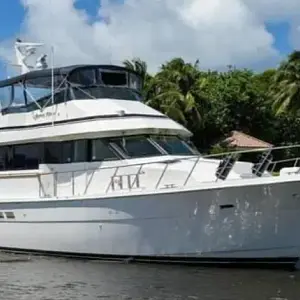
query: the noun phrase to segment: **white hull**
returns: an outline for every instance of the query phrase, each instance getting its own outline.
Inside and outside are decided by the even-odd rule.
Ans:
[[[2,94],[7,96],[4,102],[0,124],[0,248],[8,250],[39,252],[52,254],[89,257],[151,259],[166,261],[213,262],[219,261],[228,262],[254,261],[265,262],[296,262],[300,254],[300,238],[296,231],[300,226],[300,203],[298,157],[294,164],[295,170],[280,170],[280,176],[272,177],[272,171],[278,168],[272,158],[270,149],[257,149],[265,153],[256,164],[239,161],[237,153],[212,156],[201,156],[184,141],[192,135],[190,131],[161,113],[140,102],[142,80],[138,74],[121,67],[100,65],[88,66],[82,65],[39,71],[1,81]],[[19,61],[26,68],[24,61],[30,51],[20,53],[21,46],[35,46],[18,42],[16,49]],[[105,80],[105,72],[118,73],[118,69],[123,75],[123,83],[118,79]],[[34,99],[35,89],[46,88],[45,95],[38,93],[39,99]],[[18,92],[15,98],[15,86],[23,88],[23,96]],[[135,136],[131,144],[129,136]],[[91,81],[96,89],[92,92]]]
[[[0,203],[0,212],[13,212],[16,219],[5,219],[0,221],[0,247],[6,249],[54,252],[63,254],[117,257],[154,257],[212,261],[218,259],[228,261],[250,260],[275,261],[296,260],[300,253],[300,235],[296,232],[300,226],[300,216],[299,181],[289,181],[289,182],[247,186],[239,186],[222,189],[188,190],[163,192],[148,194],[127,195],[120,197],[105,195],[107,197],[42,200],[28,200],[4,202]]]

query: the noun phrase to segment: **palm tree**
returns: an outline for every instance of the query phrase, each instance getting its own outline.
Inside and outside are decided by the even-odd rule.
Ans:
[[[282,113],[297,114],[299,110],[300,106],[300,51],[295,51],[289,55],[288,60],[283,62],[278,69],[274,76],[273,83],[271,87],[271,95],[274,100],[273,104],[273,108],[277,115]]]
[[[207,99],[203,95],[202,90],[205,80],[198,68],[198,60],[194,65],[184,62],[184,60],[180,58],[176,58],[161,66],[160,72],[152,79],[148,93],[147,104],[161,111],[170,117],[186,125],[189,123],[196,124],[201,124],[203,119],[203,112],[208,103]]]
[[[123,61],[124,66],[129,69],[134,71],[140,75],[144,82],[148,73],[147,72],[147,66],[146,62],[143,61],[139,58],[135,58],[131,60],[127,60]]]
[[[147,96],[149,88],[149,85],[152,79],[152,77],[147,71],[147,63],[143,61],[139,58],[135,58],[131,60],[127,60],[123,61],[123,65],[128,69],[134,71],[141,76],[142,82],[142,94],[144,99],[147,99],[148,96]]]

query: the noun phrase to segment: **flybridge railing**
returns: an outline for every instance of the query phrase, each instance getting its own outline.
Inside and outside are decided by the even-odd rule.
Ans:
[[[247,154],[263,153],[253,165],[248,177],[260,177],[267,172],[273,172],[279,164],[283,164],[292,163],[292,166],[297,167],[300,160],[300,157],[273,161],[273,155],[274,151],[300,148],[300,144],[299,145],[285,146],[226,152],[201,156],[197,156],[169,159],[159,161],[129,164],[117,166],[109,166],[97,168],[69,170],[67,171],[51,172],[40,174],[40,178],[47,175],[53,176],[53,189],[51,193],[46,193],[43,188],[43,184],[42,179],[39,179],[41,184],[40,197],[57,197],[61,195],[60,191],[66,182],[65,179],[61,180],[60,177],[64,175],[68,177],[67,181],[70,185],[68,195],[72,196],[81,194],[81,196],[90,194],[90,187],[96,179],[96,186],[92,189],[99,194],[101,193],[105,194],[118,191],[129,191],[148,188],[141,186],[141,176],[147,174],[145,167],[164,164],[162,169],[152,168],[156,170],[154,178],[152,176],[150,181],[145,182],[154,190],[164,188],[184,187],[188,185],[195,172],[195,170],[203,161],[207,164],[212,163],[216,165],[216,170],[211,181],[226,180],[231,170],[242,155]],[[170,182],[161,186],[162,183],[173,165],[179,162],[183,162],[190,160],[191,164],[184,175],[184,177],[180,174],[181,183],[180,186]],[[83,175],[85,178],[84,182],[77,182],[77,178]],[[98,173],[103,173],[104,177],[96,177]],[[106,186],[99,187],[105,181]],[[300,168],[293,173],[299,173]],[[81,193],[75,192],[81,188]]]

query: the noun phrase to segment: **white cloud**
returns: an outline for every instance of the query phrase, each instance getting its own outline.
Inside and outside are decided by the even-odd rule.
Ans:
[[[22,36],[33,41],[42,41],[49,45],[54,44],[56,51],[56,64],[63,65],[77,63],[119,63],[128,58],[139,57],[148,62],[151,71],[155,71],[160,64],[175,56],[181,56],[188,61],[199,59],[202,67],[207,68],[221,68],[229,64],[241,66],[248,66],[265,62],[278,58],[279,54],[273,46],[274,38],[265,28],[264,21],[269,20],[291,20],[297,29],[296,15],[300,10],[300,0],[168,0],[125,0],[123,4],[108,0],[102,0],[99,16],[109,22],[97,21],[90,23],[87,14],[74,8],[74,0],[23,0],[23,4],[27,10]],[[8,57],[7,45],[3,43],[0,55]],[[300,31],[294,30],[294,41],[299,35]]]

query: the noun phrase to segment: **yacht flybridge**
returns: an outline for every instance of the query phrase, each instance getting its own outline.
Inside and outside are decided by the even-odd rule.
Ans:
[[[275,263],[296,264],[300,254],[300,240],[294,229],[300,227],[299,176],[297,167],[280,170],[280,176],[272,176],[270,170],[279,165],[272,158],[273,152],[282,148],[260,149],[262,154],[254,163],[237,161],[246,151],[221,154],[216,157],[201,155],[189,140],[192,134],[184,127],[143,103],[141,93],[143,83],[139,74],[123,67],[111,65],[79,65],[56,68],[48,67],[45,54],[39,57],[36,68],[30,67],[26,61],[40,44],[17,42],[15,47],[22,74],[0,81],[1,112],[0,121],[0,249],[7,251],[18,251],[100,259],[130,259],[138,261],[197,263]]]

